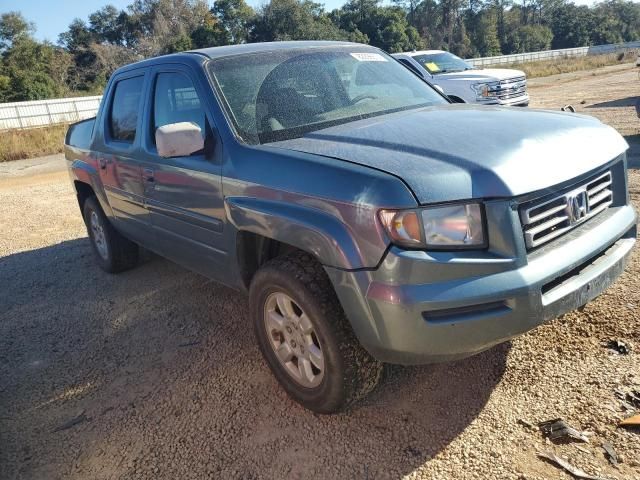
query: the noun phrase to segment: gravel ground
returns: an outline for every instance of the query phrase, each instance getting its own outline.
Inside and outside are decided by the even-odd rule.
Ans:
[[[590,473],[618,479],[640,479],[640,433],[616,428],[618,421],[628,415],[614,396],[614,389],[640,389],[640,256],[636,250],[630,267],[616,285],[580,312],[573,312],[507,344],[461,362],[413,368],[391,367],[380,387],[358,408],[340,415],[318,417],[289,400],[265,366],[253,341],[244,297],[162,259],[151,257],[135,270],[115,276],[101,272],[94,263],[63,162],[59,157],[0,165],[0,479],[207,478],[278,478],[567,479],[571,477],[536,457],[537,450],[555,451]],[[601,70],[598,75],[572,75],[531,81],[532,105],[555,108],[570,102],[618,128],[633,142],[640,132],[630,99],[638,93],[638,80],[634,69]],[[590,444],[551,445],[526,424],[561,416],[580,429],[592,432]],[[619,469],[606,462],[600,444],[608,440],[623,458]],[[602,345],[613,337],[629,343],[633,349],[630,355],[617,355]],[[640,171],[629,171],[633,202],[640,209]]]

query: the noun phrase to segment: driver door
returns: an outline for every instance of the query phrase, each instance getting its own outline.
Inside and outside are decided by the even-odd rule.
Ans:
[[[146,159],[142,172],[145,189],[145,203],[149,211],[151,224],[155,233],[156,247],[160,254],[192,270],[224,282],[227,271],[227,254],[222,237],[224,210],[221,182],[221,143],[213,126],[212,119],[203,101],[206,97],[196,76],[186,67],[172,66],[155,69],[152,75],[152,86],[148,100],[150,108],[145,109],[148,136],[145,143]],[[205,149],[187,156],[164,158],[159,155],[155,143],[155,132],[158,127],[181,122],[192,122],[200,127],[205,143]]]

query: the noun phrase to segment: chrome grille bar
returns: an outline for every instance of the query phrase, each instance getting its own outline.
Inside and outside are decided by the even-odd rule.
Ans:
[[[500,99],[505,100],[525,95],[527,88],[526,79],[523,75],[522,77],[516,77],[500,81],[499,85],[496,89],[496,96]]]
[[[608,171],[565,193],[540,203],[528,204],[519,211],[526,245],[528,249],[536,248],[552,240],[569,231],[590,218],[607,209],[613,203],[612,180],[612,172]]]

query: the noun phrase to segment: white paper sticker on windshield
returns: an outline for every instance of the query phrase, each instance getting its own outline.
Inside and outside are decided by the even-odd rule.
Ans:
[[[378,62],[385,62],[387,61],[381,54],[377,53],[350,53],[351,56],[359,61]]]

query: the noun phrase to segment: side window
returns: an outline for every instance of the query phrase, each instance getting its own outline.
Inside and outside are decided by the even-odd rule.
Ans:
[[[206,137],[206,116],[192,81],[186,75],[179,73],[159,73],[156,78],[154,95],[153,124],[153,138],[155,143],[155,132],[157,128],[169,124],[184,122],[193,122],[201,128],[202,136]]]
[[[140,76],[119,81],[116,83],[115,90],[111,106],[109,122],[110,132],[112,139],[125,142],[132,143],[135,138],[144,77]]]

